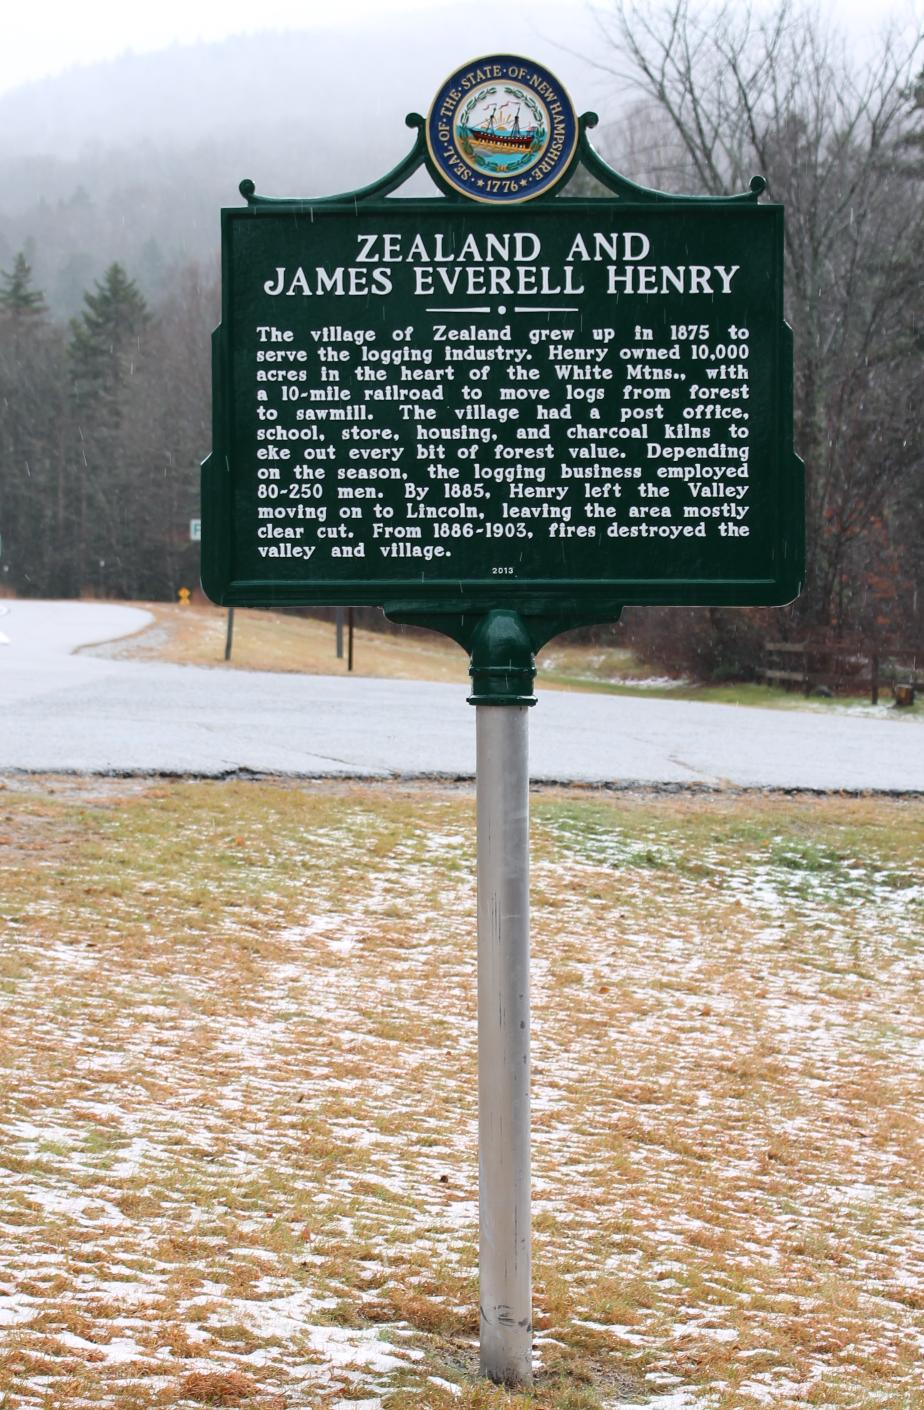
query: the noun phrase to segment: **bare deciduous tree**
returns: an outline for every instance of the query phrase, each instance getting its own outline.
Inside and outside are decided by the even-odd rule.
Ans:
[[[638,95],[644,123],[635,112],[634,132],[652,135],[655,146],[619,155],[622,162],[641,156],[652,184],[715,194],[745,189],[754,173],[768,179],[768,198],[785,203],[787,309],[796,337],[796,438],[807,467],[808,589],[798,612],[810,622],[839,626],[858,619],[864,592],[862,563],[879,552],[882,522],[895,495],[923,466],[919,410],[924,390],[920,335],[922,308],[920,253],[924,239],[924,186],[903,154],[921,114],[914,104],[914,78],[924,51],[921,35],[888,37],[857,61],[816,16],[783,0],[771,12],[736,2],[705,8],[674,0],[658,7],[621,0],[599,18],[609,45],[600,66]]]

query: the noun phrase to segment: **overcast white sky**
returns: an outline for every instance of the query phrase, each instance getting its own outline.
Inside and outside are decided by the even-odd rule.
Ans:
[[[314,0],[81,0],[10,0],[0,30],[0,93],[61,71],[68,67],[116,57],[127,52],[149,52],[177,43],[212,40],[270,29],[313,29],[319,26],[340,30],[370,25],[392,27],[395,43],[413,44],[415,22],[432,30],[441,12],[458,0]],[[526,24],[522,52],[529,53],[528,36],[539,21],[545,34],[567,44],[572,29],[568,19],[590,8],[580,0],[561,0],[555,6],[543,0],[499,0],[499,4],[480,6],[473,0],[470,25],[456,35],[452,47],[461,63],[478,53],[497,52],[509,44],[510,25],[520,17]],[[879,27],[888,16],[924,17],[921,0],[819,0],[819,7],[847,23],[860,44],[864,31]],[[498,43],[491,43],[492,23],[498,34]]]

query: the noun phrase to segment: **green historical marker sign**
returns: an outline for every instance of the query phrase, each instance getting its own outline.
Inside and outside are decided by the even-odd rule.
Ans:
[[[376,604],[403,616],[477,615],[499,608],[567,624],[616,616],[622,604],[778,605],[798,594],[802,570],[802,474],[791,441],[791,340],[782,312],[783,208],[757,202],[758,190],[726,199],[674,198],[640,189],[609,171],[564,112],[558,132],[559,177],[576,169],[573,154],[613,191],[612,199],[548,198],[555,162],[522,146],[537,129],[552,139],[565,96],[525,61],[505,59],[517,77],[503,81],[472,67],[442,91],[411,155],[393,175],[365,192],[321,200],[267,200],[244,183],[247,206],[222,211],[223,309],[214,349],[214,448],[203,477],[203,582],[211,598],[224,604]],[[407,200],[387,195],[424,161],[450,198]],[[507,130],[498,132],[505,91],[531,95],[534,111],[507,98]],[[440,147],[454,117],[460,141]]]
[[[534,651],[554,634],[584,623],[616,620],[624,604],[758,605],[788,602],[799,591],[803,562],[802,468],[792,449],[792,340],[783,319],[783,208],[758,202],[762,180],[741,196],[703,200],[644,190],[609,170],[587,141],[593,115],[579,120],[555,76],[528,59],[501,54],[463,65],[441,88],[426,120],[414,114],[415,148],[392,174],[362,191],[320,200],[271,200],[243,182],[246,207],[222,211],[222,322],[214,337],[214,450],[203,468],[202,563],[205,591],[225,605],[379,604],[393,619],[423,623],[451,635],[471,652],[472,702],[477,709],[480,1326],[481,1371],[495,1381],[517,1385],[531,1376],[528,811],[527,708],[533,703]],[[415,201],[391,195],[422,164],[445,195]],[[581,164],[611,195],[597,200],[560,194]]]

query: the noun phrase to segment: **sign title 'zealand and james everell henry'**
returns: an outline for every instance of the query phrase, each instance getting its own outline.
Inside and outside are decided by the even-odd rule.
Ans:
[[[407,292],[427,298],[439,293],[469,296],[580,295],[601,291],[608,295],[729,295],[740,265],[698,263],[660,264],[651,260],[652,240],[642,231],[630,230],[619,232],[576,233],[562,264],[542,264],[542,238],[532,231],[469,233],[457,248],[444,232],[407,237],[397,232],[359,232],[352,264],[334,266],[278,266],[263,283],[263,292],[271,297],[391,295],[400,279]]]

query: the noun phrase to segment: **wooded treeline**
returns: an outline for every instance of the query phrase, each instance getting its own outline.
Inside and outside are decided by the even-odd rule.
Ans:
[[[630,85],[637,99],[606,152],[613,165],[647,185],[710,194],[745,189],[754,173],[769,179],[768,197],[786,204],[786,312],[795,334],[795,444],[807,471],[808,583],[794,607],[774,611],[641,609],[627,615],[634,638],[654,660],[703,675],[750,673],[765,639],[823,632],[924,643],[924,280],[924,49],[888,40],[858,61],[812,15],[783,1],[772,12],[737,3],[706,9],[675,0],[660,7],[624,1],[604,20],[598,63],[612,74],[621,99]],[[22,253],[0,277],[0,583],[23,595],[69,596],[87,593],[165,599],[194,580],[198,553],[189,541],[189,519],[198,514],[198,464],[210,446],[209,334],[218,317],[216,283],[192,268],[174,273],[166,300],[146,305],[128,270],[115,263],[87,288],[81,313],[66,326],[51,320]]]
[[[785,279],[787,316],[795,341],[795,445],[806,466],[807,583],[802,599],[785,611],[651,611],[629,615],[636,640],[665,662],[704,674],[742,674],[754,669],[765,638],[828,634],[924,644],[924,439],[920,430],[924,385],[924,81],[922,36],[884,37],[877,48],[857,59],[813,11],[783,1],[772,10],[736,2],[708,7],[673,0],[658,6],[621,0],[604,23],[599,64],[638,97],[614,158],[637,178],[662,189],[717,194],[744,190],[757,173],[768,179],[767,197],[786,207]]]
[[[21,595],[68,597],[88,594],[126,598],[173,599],[181,585],[194,586],[198,575],[198,548],[190,542],[190,519],[198,515],[198,466],[210,442],[209,332],[219,318],[217,285],[191,268],[176,275],[171,296],[152,310],[122,266],[114,262],[85,294],[83,311],[65,327],[50,320],[24,255],[19,254],[0,285],[0,583]]]

